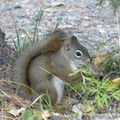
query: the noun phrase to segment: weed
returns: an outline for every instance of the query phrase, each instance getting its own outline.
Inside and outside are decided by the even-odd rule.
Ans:
[[[111,84],[109,79],[110,78],[106,77],[101,80],[100,80],[92,75],[90,75],[89,71],[86,69],[82,69],[78,70],[72,73],[71,75],[78,74],[76,73],[81,73],[82,79],[83,80],[80,80],[75,84],[72,85],[73,90],[79,90],[76,92],[80,94],[76,94],[79,95],[79,99],[81,102],[85,102],[87,100],[92,100],[94,104],[96,107],[97,108],[103,108],[107,107],[107,108],[113,105],[112,101],[113,102],[114,100],[119,101],[120,101],[120,91],[118,86],[120,85],[116,84]]]

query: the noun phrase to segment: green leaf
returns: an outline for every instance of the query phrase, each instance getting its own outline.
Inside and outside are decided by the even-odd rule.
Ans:
[[[33,115],[32,110],[26,109],[27,110],[23,111],[22,116],[22,120],[33,120]]]

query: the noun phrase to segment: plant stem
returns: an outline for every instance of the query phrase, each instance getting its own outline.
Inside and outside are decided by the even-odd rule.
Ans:
[[[118,47],[120,51],[120,33],[119,22],[118,13],[116,12],[117,25],[118,37]]]

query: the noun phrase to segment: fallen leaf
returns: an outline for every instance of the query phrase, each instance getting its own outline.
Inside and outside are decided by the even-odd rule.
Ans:
[[[120,84],[120,77],[118,78],[116,78],[110,81],[111,83]]]
[[[93,112],[95,107],[94,106],[92,101],[89,100],[87,101],[83,104],[82,103],[81,109],[83,112],[88,114],[89,113]]]
[[[76,104],[78,105],[74,105],[72,108],[72,111],[75,112],[79,112],[81,108],[81,104]]]
[[[32,109],[33,113],[34,116],[38,119],[42,120],[42,113],[41,115],[42,112],[41,111],[36,109]]]
[[[76,119],[81,120],[82,120],[83,111],[82,113],[81,108],[81,104],[76,104],[78,105],[74,105],[72,108],[72,111],[75,113],[77,113]]]
[[[9,111],[7,112],[9,113],[16,117],[18,115],[23,111],[26,109],[24,108],[17,109],[14,107]]]
[[[94,110],[94,106],[91,106],[87,107],[87,108],[85,112],[88,113],[92,112]]]
[[[42,118],[45,120],[49,120],[46,118],[50,117],[50,114],[48,110],[46,110],[42,112]]]
[[[105,55],[102,55],[98,57],[97,56],[94,60],[94,65],[95,67],[99,67],[102,62],[110,56],[107,54],[103,54]]]

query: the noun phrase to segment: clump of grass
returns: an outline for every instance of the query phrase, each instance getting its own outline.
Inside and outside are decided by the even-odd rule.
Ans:
[[[115,57],[115,51],[113,51],[109,53],[109,57],[101,63],[100,68],[99,66],[99,71],[96,75],[91,74],[88,69],[84,68],[83,68],[79,70],[75,71],[71,74],[69,75],[76,75],[77,73],[81,73],[82,79],[77,82],[77,83],[72,85],[72,90],[77,90],[77,95],[79,100],[84,103],[84,102],[88,100],[92,100],[92,101],[94,105],[97,109],[109,108],[113,106],[114,106],[114,102],[120,101],[120,93],[119,84],[110,83],[112,82],[110,80],[120,76],[120,71],[119,73],[120,67],[120,62],[119,64],[120,59],[119,55]],[[99,79],[99,75],[97,75],[98,73],[102,73],[102,79]]]
[[[49,7],[43,9],[42,6],[38,11],[38,13],[36,17],[35,25],[33,29],[33,35],[31,36],[29,36],[27,32],[25,30],[19,29],[17,27],[16,22],[15,24],[14,20],[15,22],[14,17],[11,13],[11,17],[12,16],[15,28],[16,36],[16,40],[13,40],[14,49],[17,51],[21,51],[22,50],[30,43],[37,42],[35,41],[42,40],[47,37],[50,33],[50,32],[40,33],[38,29],[41,24],[41,23],[44,19],[49,13],[45,13],[45,10],[49,8]],[[60,23],[62,18],[56,23],[57,24],[53,27],[55,28],[51,31],[53,31],[58,28],[58,27]],[[24,37],[21,37],[22,34]],[[64,13],[64,10],[63,11]]]
[[[108,57],[106,59],[101,62],[100,69],[98,69],[98,73],[102,74],[102,76],[105,76],[111,78],[109,79],[113,79],[120,76],[120,55],[119,50],[113,50],[108,53]]]
[[[43,16],[44,11],[41,7],[40,10],[38,12],[35,24],[34,30],[33,37],[28,35],[26,31],[21,29],[18,29],[18,28],[15,22],[14,23],[15,19],[14,21],[14,16],[11,14],[14,24],[15,28],[16,36],[16,40],[13,40],[14,49],[17,51],[21,51],[22,50],[30,43],[37,41],[39,38],[38,32],[38,28],[44,16],[44,14]],[[24,37],[22,37],[23,34]]]

